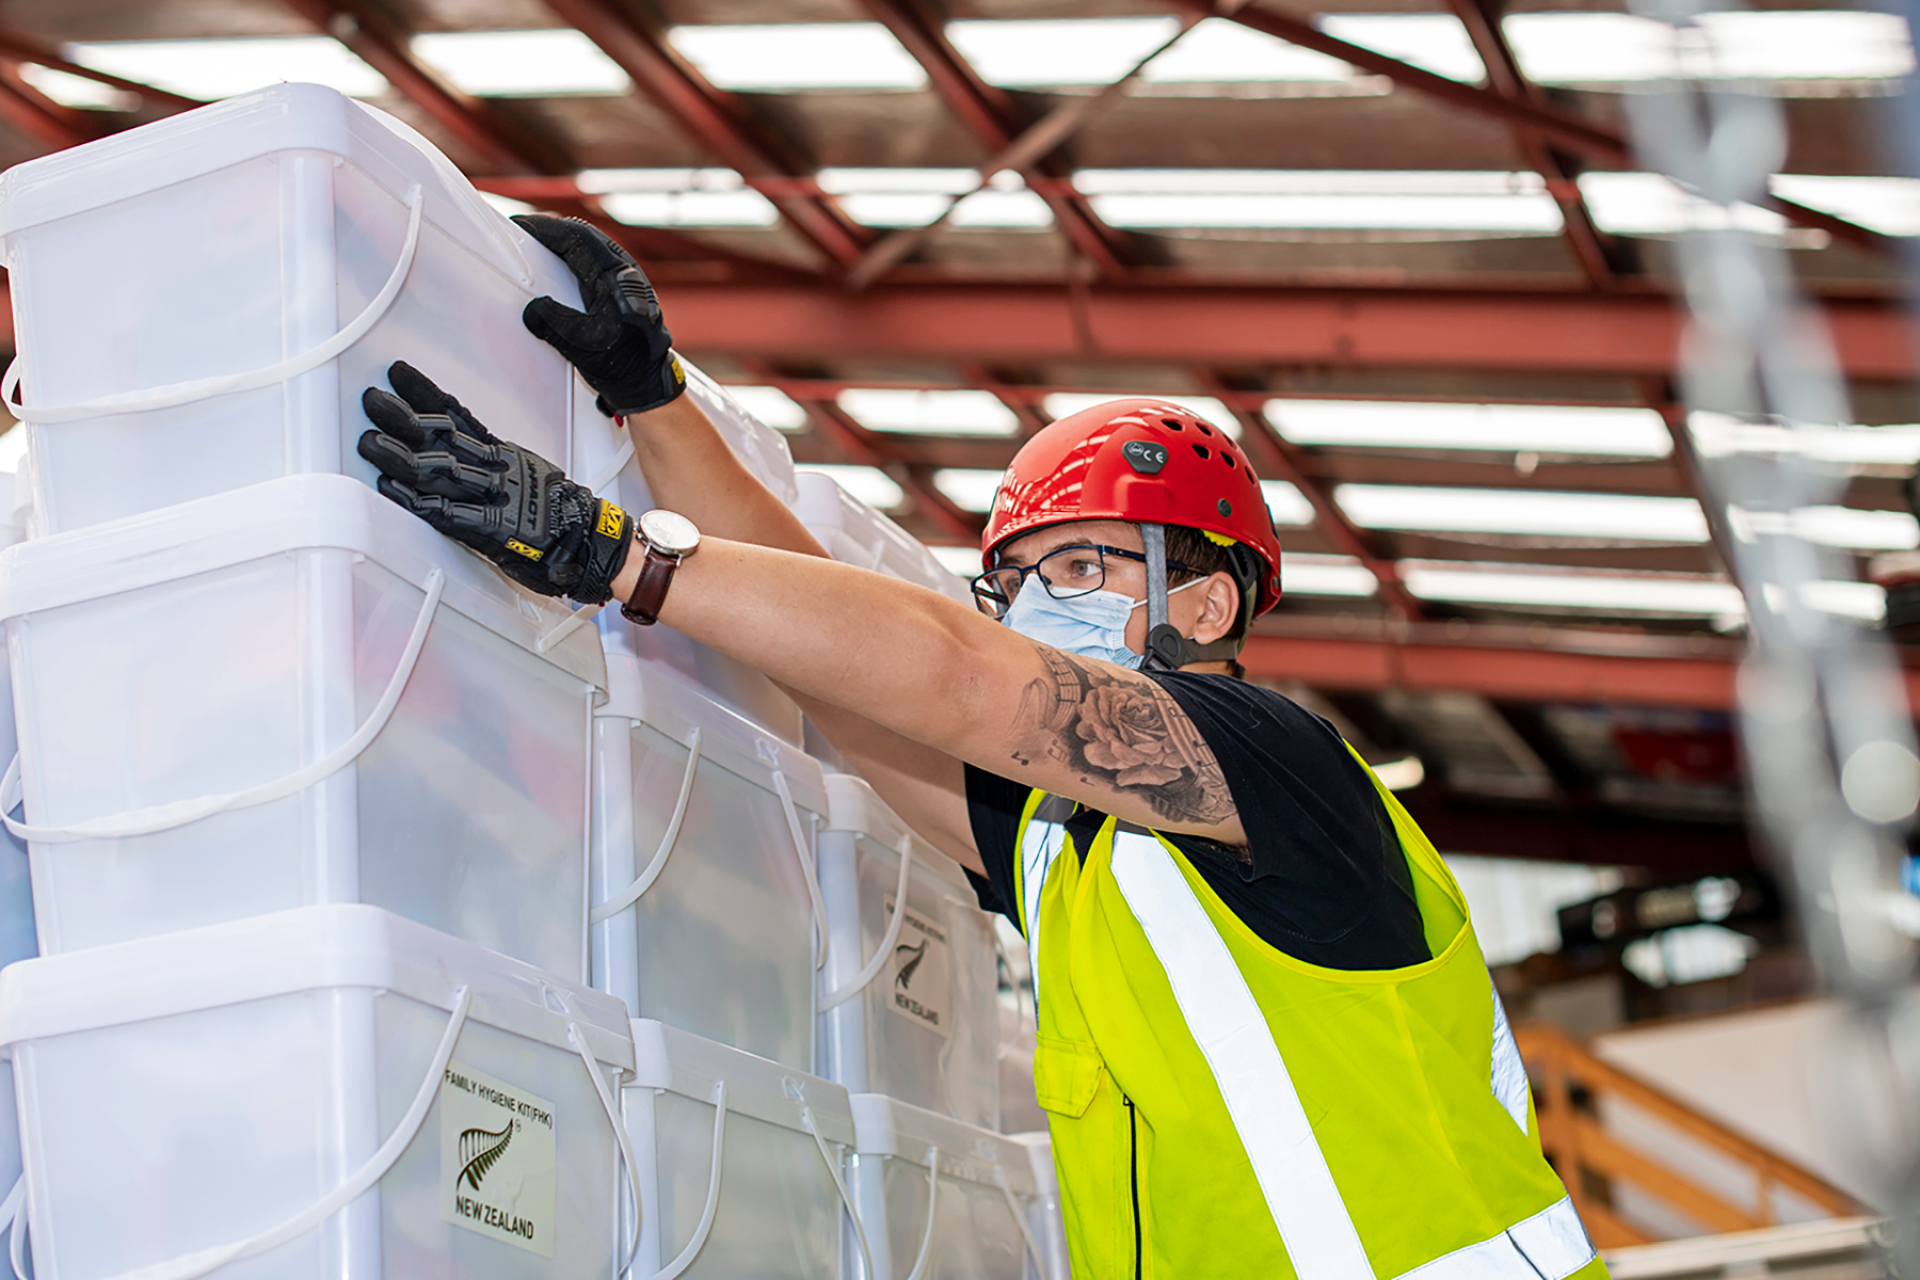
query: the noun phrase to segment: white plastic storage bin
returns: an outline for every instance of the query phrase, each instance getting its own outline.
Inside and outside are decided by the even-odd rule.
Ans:
[[[1008,1135],[1027,1148],[1038,1196],[1028,1205],[1028,1224],[1042,1264],[1039,1280],[1070,1280],[1070,1265],[1064,1233],[1064,1222],[1056,1168],[1054,1164],[1049,1132],[1039,1131]]]
[[[32,905],[27,846],[0,826],[0,967],[35,956],[38,952]],[[0,1198],[4,1198],[21,1176],[17,1115],[10,1103],[13,1096],[11,1062],[0,1061]],[[10,683],[0,680],[0,756],[11,758],[17,750]],[[13,477],[0,472],[0,514],[8,510],[7,492]],[[18,541],[19,527],[0,527],[0,547]],[[10,1228],[0,1225],[0,1236]]]
[[[539,639],[568,615],[559,605],[517,589],[492,567],[367,488],[342,477],[301,475],[102,527],[23,543],[0,556],[0,608],[10,652],[39,944],[48,955],[314,903],[364,901],[577,980],[584,980],[591,707],[605,685],[605,663],[590,631],[538,653]]]
[[[851,1096],[856,1148],[850,1180],[873,1256],[874,1276],[890,1280],[911,1276],[937,1276],[942,1280],[1037,1280],[1044,1275],[1044,1258],[1029,1226],[1029,1214],[1039,1195],[1026,1146],[1012,1139],[878,1094],[856,1094]]]
[[[371,483],[374,472],[353,450],[367,424],[359,404],[362,388],[385,383],[386,365],[404,358],[460,399],[490,428],[560,463],[567,459],[574,376],[557,352],[525,331],[519,313],[539,293],[578,303],[578,285],[562,263],[486,204],[433,145],[396,119],[314,84],[286,84],[219,103],[16,166],[0,177],[0,235],[5,238],[24,404],[14,411],[29,424],[40,530],[64,531],[295,473],[343,472]]]
[[[637,1074],[624,1093],[624,1109],[641,1186],[641,1230],[633,1277],[650,1276],[683,1260],[690,1280],[777,1276],[783,1280],[834,1280],[853,1274],[841,1260],[857,1251],[843,1170],[854,1136],[847,1094],[834,1084],[649,1020],[632,1022]]]
[[[100,1280],[246,1241],[258,1249],[214,1271],[222,1280],[450,1276],[567,1280],[613,1274],[620,1249],[617,1090],[634,1063],[626,1019],[617,1001],[370,907],[324,905],[17,965],[0,974],[0,1040],[17,1073],[33,1257],[38,1280]]]
[[[629,654],[673,669],[731,709],[792,743],[802,742],[802,715],[796,704],[761,672],[663,626],[640,627],[626,621],[616,605],[599,610],[596,621],[608,651]],[[575,410],[574,454],[570,472],[575,478],[638,516],[656,505],[634,456],[628,432],[596,410],[593,393],[582,382]],[[683,360],[688,377],[687,395],[706,411],[741,462],[783,502],[792,503],[795,493],[793,463],[783,436],[761,423],[703,373]]]
[[[847,774],[828,774],[828,818],[819,838],[820,885],[829,929],[828,960],[821,974],[818,1070],[856,1093],[880,1092],[989,1129],[999,1124],[997,969],[992,925],[959,867],[912,834],[865,782]],[[907,879],[903,908],[900,893],[904,849]]]
[[[798,498],[792,509],[835,559],[928,587],[971,606],[971,597],[966,582],[945,568],[926,547],[894,522],[850,495],[824,472],[797,471]]]
[[[624,998],[632,1012],[803,1071],[812,1071],[817,885],[813,878],[814,836],[827,805],[820,766],[798,748],[704,696],[673,670],[613,652],[607,656],[610,701],[596,714],[592,942],[594,985]]]

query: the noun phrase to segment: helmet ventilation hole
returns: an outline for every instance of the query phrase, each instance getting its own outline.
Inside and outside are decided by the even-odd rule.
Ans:
[[[1169,418],[1163,418],[1162,421],[1165,426],[1170,429],[1177,432],[1183,430],[1183,425],[1180,421]]]
[[[1232,452],[1227,450],[1223,449],[1221,453],[1221,458],[1228,468],[1231,469],[1235,467],[1236,463]]]
[[[1211,457],[1211,452],[1207,447],[1197,443],[1193,443],[1192,447],[1197,456],[1204,460]]]
[[[1211,436],[1213,433],[1211,428],[1203,421],[1196,420],[1194,424],[1196,428],[1204,435]]]

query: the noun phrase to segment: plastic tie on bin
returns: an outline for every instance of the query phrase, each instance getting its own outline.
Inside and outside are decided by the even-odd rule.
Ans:
[[[30,423],[58,423],[176,407],[219,396],[230,395],[276,385],[313,370],[338,357],[365,336],[386,313],[405,284],[418,249],[424,210],[423,189],[416,183],[408,193],[409,224],[396,264],[383,286],[355,318],[329,338],[298,355],[251,371],[200,378],[136,391],[122,392],[62,406],[40,406],[14,403],[21,376],[18,355],[0,378],[0,394],[13,416]]]
[[[626,1182],[633,1213],[633,1227],[616,1273],[620,1277],[629,1273],[638,1246],[642,1202],[638,1168],[630,1138],[619,1109],[599,1070],[599,1063],[587,1044],[585,1034],[577,1023],[569,1022],[567,1028],[568,1041],[585,1064],[596,1093],[614,1132],[620,1158],[626,1171]]]
[[[929,1193],[928,1216],[921,1244],[912,1269],[905,1280],[924,1280],[932,1260],[937,1221],[937,1197],[940,1175],[940,1153],[937,1145],[929,1148]]]
[[[717,1211],[723,1171],[724,1137],[728,1108],[727,1099],[728,1087],[725,1079],[715,1083],[712,1098],[715,1114],[709,1188],[701,1216],[688,1243],[668,1265],[652,1275],[648,1280],[675,1280],[694,1262],[708,1240]]]
[[[650,889],[664,869],[682,828],[701,755],[701,729],[697,725],[689,731],[687,742],[688,759],[671,816],[654,854],[645,868],[631,884],[608,900],[592,908],[589,914],[589,924],[598,924],[633,905]]]
[[[1039,1248],[1020,1204],[1006,1178],[1003,1170],[996,1160],[993,1169],[994,1180],[1001,1191],[1023,1240],[1025,1248],[1032,1262],[1036,1274],[1044,1275],[1046,1271]]]
[[[771,776],[783,810],[801,867],[810,901],[816,933],[814,968],[818,969],[824,964],[828,940],[824,904],[819,884],[813,844],[802,823],[790,785],[782,771],[775,767]]]
[[[25,1253],[27,1226],[25,1211],[25,1176],[24,1171],[17,1179],[10,1192],[0,1204],[0,1228],[6,1229],[9,1235],[8,1256],[13,1276],[18,1280],[28,1280]]]
[[[417,1092],[393,1132],[360,1169],[309,1208],[245,1240],[210,1247],[185,1256],[120,1273],[111,1280],[194,1280],[231,1264],[266,1253],[311,1231],[372,1188],[391,1169],[414,1139],[429,1113],[472,1003],[472,990],[464,983],[455,989],[449,1021]]]
[[[894,907],[884,934],[874,953],[849,981],[821,998],[818,1012],[824,1013],[851,998],[869,985],[881,971],[892,954],[903,924],[911,864],[913,836],[904,834],[897,845],[900,861]]]
[[[21,768],[18,754],[0,782],[0,820],[15,837],[41,843],[64,843],[92,839],[128,838],[174,829],[224,812],[251,807],[292,796],[329,777],[359,757],[382,732],[394,713],[417,662],[445,589],[446,573],[437,567],[429,572],[422,604],[392,677],[366,721],[344,743],[313,763],[273,781],[237,791],[162,804],[61,827],[32,825],[14,820],[9,814],[21,788]]]
[[[800,1102],[800,1116],[803,1128],[812,1138],[854,1229],[865,1265],[865,1275],[876,1276],[871,1247],[862,1221],[839,1163],[832,1154],[815,1120],[810,1106],[806,1103],[803,1091],[797,1081],[787,1080],[786,1085],[787,1092]]]

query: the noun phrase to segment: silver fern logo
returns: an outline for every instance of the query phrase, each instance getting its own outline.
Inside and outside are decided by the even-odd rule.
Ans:
[[[487,1174],[506,1152],[512,1140],[515,1126],[511,1120],[501,1130],[491,1131],[481,1128],[470,1128],[463,1131],[458,1138],[458,1152],[462,1166],[456,1182],[467,1184],[477,1192]]]
[[[910,989],[913,976],[925,957],[928,945],[927,941],[923,940],[917,945],[900,944],[895,947],[894,955],[899,967],[895,977],[895,985],[902,990]]]

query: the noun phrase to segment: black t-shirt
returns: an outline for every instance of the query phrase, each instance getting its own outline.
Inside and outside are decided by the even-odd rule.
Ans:
[[[1229,908],[1264,941],[1296,959],[1329,968],[1352,970],[1397,968],[1430,959],[1404,855],[1391,821],[1368,776],[1330,723],[1274,691],[1223,675],[1147,672],[1180,704],[1220,764],[1250,844],[1242,851],[1192,836],[1169,836]],[[988,876],[971,876],[983,906],[1018,920],[1015,874],[1019,818],[1030,788],[968,765],[966,782],[972,830]],[[1082,855],[1106,815],[1083,809],[1065,823]]]

